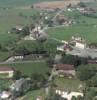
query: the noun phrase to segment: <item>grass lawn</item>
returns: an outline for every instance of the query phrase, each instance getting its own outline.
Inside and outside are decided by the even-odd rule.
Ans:
[[[45,73],[46,75],[46,72],[50,71],[50,70],[46,64],[45,62],[36,62],[38,63],[34,62],[32,63],[27,63],[13,64],[1,64],[0,67],[7,66],[12,67],[20,71],[25,75],[28,75],[29,76],[33,73],[39,73],[44,75]]]
[[[45,92],[44,89],[38,89],[40,90],[36,90],[28,92],[25,96],[23,100],[36,100],[37,97],[40,96],[44,97],[45,96]]]
[[[3,61],[7,58],[13,53],[11,52],[4,52],[0,51],[0,61]]]
[[[83,15],[78,11],[74,10],[76,11],[68,12],[70,11],[65,11],[64,14],[68,19],[69,16],[72,20],[73,18],[73,21],[79,22],[76,24],[81,25],[88,25],[97,24],[97,19],[92,17],[88,17]],[[93,15],[96,15],[97,17],[97,12]]]
[[[32,23],[32,19],[29,17],[37,13],[38,11],[34,9],[23,9],[16,7],[18,8],[14,8],[6,10],[2,9],[2,6],[0,9],[0,45],[5,46],[3,47],[8,46],[13,46],[15,44],[19,37],[19,35],[15,34],[8,34],[8,30],[9,32],[13,26],[14,27],[19,24],[24,25],[22,26],[30,25]],[[0,61],[1,61],[6,58],[7,58],[10,53],[11,52],[5,53],[4,51],[4,53],[0,51]],[[22,13],[24,15],[22,16],[27,16],[25,17],[23,17],[18,14]]]
[[[80,36],[81,36],[87,40],[87,42],[97,42],[97,28],[93,27],[94,26],[90,26],[78,25],[79,26],[76,25],[74,26],[67,27],[55,28],[51,28],[47,30],[48,34],[52,37],[62,40],[67,40],[71,38],[71,36],[75,35]]]
[[[55,84],[60,88],[65,90],[74,91],[78,91],[78,88],[80,84],[84,84],[82,82],[76,79],[72,79],[64,78],[57,77],[55,80]]]
[[[0,90],[8,88],[12,82],[12,80],[6,79],[0,79]]]
[[[0,5],[1,7],[15,7],[15,6],[21,6],[21,5],[30,5],[36,2],[41,2],[41,1],[52,1],[52,0],[0,0]],[[53,1],[54,1],[54,0]]]

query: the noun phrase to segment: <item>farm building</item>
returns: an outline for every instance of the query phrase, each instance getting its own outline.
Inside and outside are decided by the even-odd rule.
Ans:
[[[3,78],[12,78],[14,74],[14,69],[10,67],[0,67],[0,77]]]
[[[60,95],[63,99],[64,100],[72,100],[72,97],[76,97],[81,96],[83,97],[83,93],[79,92],[70,92],[70,93],[66,91],[67,92],[59,90],[58,90],[54,91],[56,92],[56,94]]]
[[[23,30],[23,26],[21,25],[16,25],[15,28],[16,30],[21,31]]]
[[[74,65],[66,64],[58,64],[54,65],[54,67],[60,76],[75,76],[75,70]]]
[[[82,49],[85,49],[86,48],[86,44],[85,43],[77,42],[76,43],[75,47]]]

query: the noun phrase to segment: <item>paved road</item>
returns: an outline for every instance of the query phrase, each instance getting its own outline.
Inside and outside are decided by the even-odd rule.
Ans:
[[[54,21],[56,17],[60,15],[66,8],[65,6],[63,9],[62,9],[57,13],[56,14],[53,18],[52,20]]]

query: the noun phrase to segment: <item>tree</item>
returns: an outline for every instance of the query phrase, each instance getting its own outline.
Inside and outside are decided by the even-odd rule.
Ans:
[[[43,43],[44,47],[44,50],[47,51],[48,55],[52,57],[54,57],[56,55],[56,51],[57,45],[60,45],[60,43],[54,40],[48,40]]]
[[[54,59],[51,57],[49,57],[46,62],[49,68],[50,66],[52,68],[54,63]]]
[[[78,96],[76,100],[84,100],[84,97],[80,96]]]
[[[67,64],[69,64],[77,66],[81,64],[81,63],[78,57],[76,57],[72,55],[63,55],[62,59],[62,63]]]
[[[22,55],[26,55],[31,53],[26,47],[22,46],[20,47],[16,47],[15,49],[15,53],[18,54]]]
[[[81,7],[86,7],[85,3],[84,2],[80,2],[78,5]]]
[[[77,100],[77,99],[74,95],[71,100]]]
[[[80,80],[83,81],[90,79],[95,75],[95,68],[88,65],[85,66],[83,65],[77,68],[77,75]]]
[[[44,76],[40,74],[34,73],[31,75],[32,85],[33,83],[33,89],[36,89],[42,87],[40,86],[44,86],[43,85],[46,80]]]
[[[29,28],[32,30],[36,27],[35,26],[34,24],[31,24]]]
[[[51,20],[50,19],[47,23],[49,27],[53,27],[54,22]]]
[[[97,74],[91,78],[91,84],[93,87],[97,87]]]
[[[22,77],[22,73],[18,70],[17,69],[14,73],[13,78],[15,80],[20,79]]]
[[[89,89],[86,93],[84,99],[85,100],[94,100],[92,99],[96,96],[97,92],[97,91],[96,91],[93,89]]]
[[[22,31],[22,35],[24,35],[25,36],[30,34],[29,29],[29,27],[27,26],[25,27],[24,27]]]

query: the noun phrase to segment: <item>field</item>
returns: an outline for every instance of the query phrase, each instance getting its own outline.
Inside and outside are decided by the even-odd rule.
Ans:
[[[22,5],[22,6],[17,5],[18,2],[17,0],[15,1],[17,2],[16,5],[18,6],[14,6],[13,8],[13,4],[11,7],[11,4],[13,2],[15,5],[15,2],[12,1],[10,0],[11,3],[9,3],[10,5],[10,7],[7,7],[6,4],[9,0],[4,3],[4,1],[0,0],[1,1],[0,4],[0,44],[1,46],[6,48],[6,47],[11,45],[11,46],[15,45],[15,44],[18,40],[19,39],[19,35],[16,34],[12,34],[8,33],[11,29],[12,28],[16,26],[16,25],[20,25],[25,26],[29,25],[33,23],[31,16],[36,15],[34,14],[38,13],[38,10],[32,9],[30,6],[26,5],[28,6]],[[8,54],[5,52],[1,51],[0,52],[0,61],[1,61],[8,57],[8,56],[9,53],[9,57],[11,53],[9,51],[8,53]],[[3,54],[4,56],[4,57],[2,56]],[[4,6],[6,7],[1,7]],[[24,2],[23,4],[25,4]]]
[[[24,63],[18,64],[1,64],[0,67],[7,66],[12,67],[22,72],[22,74],[29,76],[31,76],[32,73],[36,73],[43,74],[45,77],[46,72],[49,72],[51,69],[47,67],[46,63],[45,62],[41,62],[33,63],[35,62],[31,63],[26,63],[22,64]],[[44,89],[38,89],[40,90],[31,91],[29,92],[25,95],[23,100],[35,100],[37,96],[41,96],[45,94]],[[8,84],[11,84],[11,81],[4,80],[0,80],[0,88],[3,89],[1,88],[6,88],[10,85]],[[32,98],[34,99],[31,99]]]
[[[66,27],[56,28],[52,28],[48,30],[48,34],[52,37],[56,38],[60,40],[67,40],[71,38],[71,36],[75,35],[76,36],[81,36],[86,39],[87,42],[97,42],[97,29],[96,28],[92,26],[93,27],[89,26],[86,26],[80,25],[78,26],[74,26]]]
[[[61,8],[63,8],[67,6],[71,3],[73,5],[77,4],[78,2],[79,4],[79,0],[74,1],[76,0],[66,1],[62,0],[64,1],[54,1],[50,2],[52,1],[48,2],[50,1],[46,2],[42,2],[34,4],[35,9],[36,8],[41,8],[39,9],[43,8],[41,9],[48,9],[46,8],[50,9]]]
[[[64,90],[63,89],[66,91],[78,91],[79,89],[79,85],[83,84],[82,85],[84,84],[80,81],[76,79],[72,79],[64,78],[57,78],[55,79],[55,83],[59,88],[60,89]]]
[[[71,36],[75,35],[76,36],[81,36],[86,39],[87,42],[97,42],[97,19],[92,17],[87,17],[83,15],[79,12],[75,10],[75,11],[70,12],[68,11],[64,11],[65,18],[66,16],[67,18],[70,17],[74,22],[75,20],[76,24],[68,27],[63,26],[65,27],[60,27],[52,28],[48,29],[47,32],[48,33],[50,37],[59,39],[60,40],[67,40],[71,38]],[[97,13],[94,14],[97,16]]]
[[[1,64],[0,67],[6,66],[9,67],[7,66],[15,68],[17,70],[21,71],[22,73],[23,74],[29,76],[31,76],[32,73],[39,73],[45,75],[43,74],[47,74],[45,73],[50,71],[50,70],[47,66],[45,62],[36,62],[38,63],[31,62],[33,63],[28,63],[14,64]]]
[[[8,34],[8,30],[9,32],[11,28],[17,26],[15,25],[19,25],[19,24],[24,26],[27,25],[31,24],[32,23],[32,19],[29,17],[35,14],[36,12],[37,14],[37,10],[29,9],[24,10],[26,9],[18,9],[14,8],[14,9],[5,10],[4,12],[4,10],[0,10],[0,43],[2,44],[3,43],[4,44],[12,42],[18,38],[18,35],[14,34]],[[24,17],[20,16],[21,13]]]
[[[37,97],[40,96],[44,97],[45,95],[45,90],[44,89],[41,89],[33,91],[27,93],[23,99],[24,100],[36,100]]]

